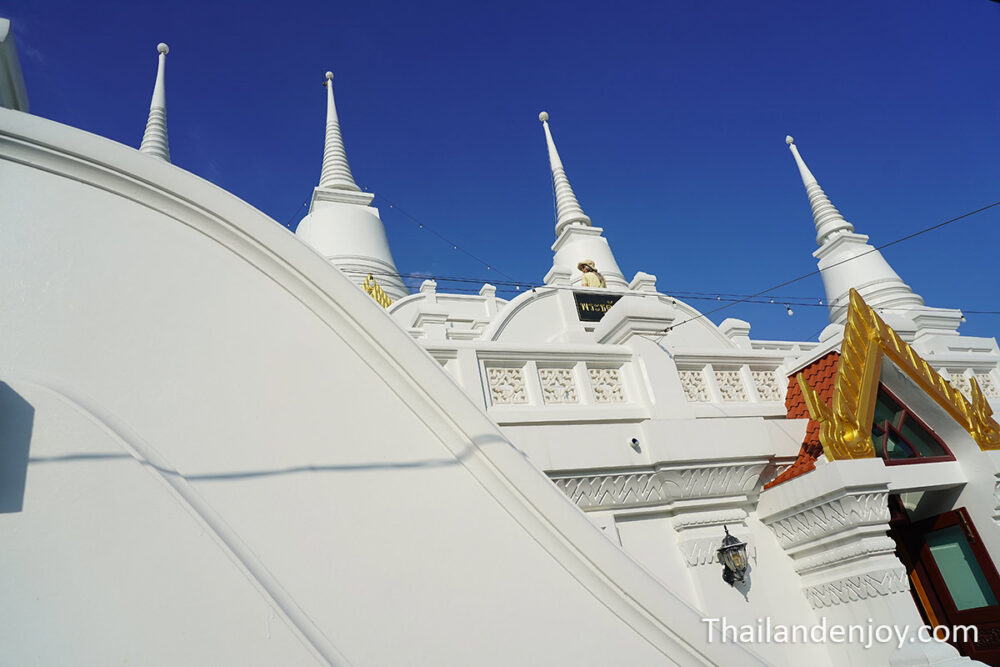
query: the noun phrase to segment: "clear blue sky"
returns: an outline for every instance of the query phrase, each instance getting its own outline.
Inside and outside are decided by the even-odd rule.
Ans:
[[[496,276],[387,206],[392,201],[458,244],[518,280],[539,282],[550,266],[554,224],[548,166],[538,112],[545,108],[568,173],[585,211],[602,227],[627,278],[639,270],[655,274],[661,291],[752,293],[815,269],[813,226],[803,188],[783,138],[790,133],[832,201],[857,228],[879,244],[1000,199],[1000,4],[987,0],[788,2],[518,3],[146,2],[0,1],[0,15],[13,19],[33,113],[137,147],[146,121],[159,40],[170,44],[166,85],[172,162],[227,189],[293,229],[319,177],[324,121],[323,71],[332,70],[348,155],[357,181],[375,193],[400,272],[492,279]],[[889,262],[929,305],[1000,311],[997,289],[1000,207],[884,251]],[[755,338],[813,338],[826,323],[826,309],[800,307],[788,318],[783,306],[741,304],[711,316],[749,319]],[[969,314],[963,333],[1000,335],[1000,316]],[[815,276],[780,290],[779,295],[822,297],[821,280]],[[689,300],[702,311],[717,304]]]

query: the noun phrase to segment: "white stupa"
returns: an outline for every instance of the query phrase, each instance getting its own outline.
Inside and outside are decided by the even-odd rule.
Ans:
[[[603,229],[592,225],[591,219],[584,213],[570,184],[553,139],[548,123],[549,114],[544,111],[539,114],[545,133],[552,176],[556,206],[556,240],[552,247],[554,254],[553,265],[544,278],[545,284],[580,284],[582,275],[577,266],[581,261],[592,260],[605,279],[609,288],[627,289],[628,285],[603,234]]]
[[[954,334],[960,324],[962,314],[960,310],[927,307],[921,296],[913,291],[892,268],[879,251],[869,243],[869,237],[855,232],[854,226],[844,218],[832,204],[803,160],[792,137],[788,136],[786,140],[798,167],[812,210],[819,248],[812,255],[817,258],[830,310],[830,322],[835,325],[842,325],[846,320],[850,288],[857,289],[868,304],[880,312],[901,331],[909,330],[916,334]]]
[[[361,287],[369,273],[373,275],[391,299],[397,300],[409,294],[398,274],[378,210],[370,205],[374,197],[373,193],[363,192],[356,183],[349,166],[342,138],[332,87],[333,73],[327,72],[325,85],[327,89],[327,117],[324,155],[319,185],[315,188],[308,213],[298,226],[295,233]]]

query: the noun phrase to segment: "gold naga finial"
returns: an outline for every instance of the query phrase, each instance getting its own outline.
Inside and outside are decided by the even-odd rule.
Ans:
[[[982,450],[1000,449],[1000,425],[992,418],[992,411],[974,378],[970,381],[972,398],[971,402],[938,373],[867,304],[856,290],[852,289],[832,401],[828,407],[800,373],[797,377],[810,417],[820,425],[820,441],[828,460],[875,457],[875,449],[870,435],[881,372],[881,357],[886,356],[966,430]]]
[[[392,300],[379,284],[373,275],[369,273],[364,282],[363,287],[366,293],[370,295],[378,304],[387,309],[393,302]]]

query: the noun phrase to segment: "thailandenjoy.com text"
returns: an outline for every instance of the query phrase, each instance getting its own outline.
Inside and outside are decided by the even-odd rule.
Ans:
[[[894,643],[900,649],[908,643],[947,642],[951,640],[959,642],[978,641],[978,627],[971,625],[943,626],[920,626],[875,624],[871,618],[865,623],[844,625],[827,622],[825,618],[815,625],[772,623],[770,618],[758,619],[755,624],[745,624],[729,623],[726,617],[700,619],[706,624],[709,642],[752,644],[787,643],[853,643],[869,648],[876,644]]]

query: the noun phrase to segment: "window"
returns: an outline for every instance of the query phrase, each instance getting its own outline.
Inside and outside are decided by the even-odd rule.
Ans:
[[[930,428],[925,425],[884,387],[880,385],[877,395],[871,434],[876,451],[887,463],[920,462],[931,460],[954,460],[953,456]]]
[[[973,641],[973,636],[948,638],[962,654],[989,664],[1000,664],[1000,577],[967,511],[961,508],[912,523],[899,497],[892,495],[889,504],[891,517],[889,534],[897,544],[897,553],[909,572],[914,601],[926,623],[932,626],[972,625],[978,627],[978,641]]]

